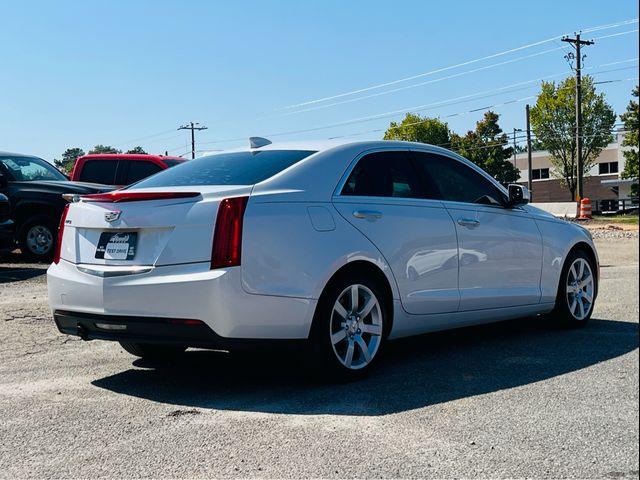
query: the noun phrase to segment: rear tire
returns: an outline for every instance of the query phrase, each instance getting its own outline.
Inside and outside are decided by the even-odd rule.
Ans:
[[[167,359],[178,356],[183,353],[187,349],[183,347],[158,344],[151,344],[128,342],[121,341],[120,344],[124,350],[133,355],[144,359],[155,360],[160,360]]]
[[[48,215],[34,215],[23,223],[20,229],[19,240],[19,245],[22,253],[29,258],[39,261],[50,261],[52,257],[57,244],[57,234],[58,222],[52,217]]]
[[[592,315],[597,291],[596,265],[594,265],[592,259],[582,250],[575,250],[568,255],[562,270],[555,307],[552,313],[552,317],[560,321],[561,325],[571,328],[585,327]]]
[[[383,290],[377,283],[363,274],[356,272],[349,272],[332,280],[321,296],[316,308],[310,337],[313,353],[312,364],[315,371],[322,379],[329,381],[347,381],[359,378],[366,374],[378,360],[389,330],[391,314]]]

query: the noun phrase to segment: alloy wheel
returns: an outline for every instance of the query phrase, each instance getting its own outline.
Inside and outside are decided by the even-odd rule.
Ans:
[[[572,264],[567,274],[566,297],[569,310],[576,320],[583,320],[587,318],[593,306],[594,296],[594,279],[592,271],[588,261],[583,258],[577,258]]]
[[[357,370],[366,367],[373,359],[381,345],[383,330],[383,318],[380,303],[371,289],[361,284],[353,284],[344,289],[337,298],[332,311],[329,332],[334,353],[342,365],[348,369]]]

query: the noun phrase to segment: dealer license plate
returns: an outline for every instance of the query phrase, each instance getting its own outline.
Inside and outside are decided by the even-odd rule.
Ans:
[[[134,258],[136,249],[137,237],[137,232],[103,232],[100,237],[95,254],[95,258],[109,260],[130,260]]]

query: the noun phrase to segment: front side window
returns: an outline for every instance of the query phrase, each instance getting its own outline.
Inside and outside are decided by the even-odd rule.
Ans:
[[[422,189],[410,157],[405,152],[397,151],[377,152],[366,155],[358,161],[342,190],[341,194],[351,196],[390,197],[409,198],[425,198]]]
[[[52,165],[42,159],[35,157],[0,157],[0,162],[9,175],[9,178],[15,181],[29,181],[50,180],[63,181],[68,179]]]
[[[218,154],[187,161],[158,173],[135,184],[135,188],[175,186],[218,185],[253,185],[269,178],[316,152],[303,150],[265,150],[263,151],[249,151],[225,153]]]
[[[422,152],[413,152],[419,172],[425,180],[433,183],[435,187],[433,191],[438,191],[442,200],[469,203],[492,205],[502,205],[506,199],[504,194],[491,182],[483,176],[468,166],[457,160],[437,154]]]

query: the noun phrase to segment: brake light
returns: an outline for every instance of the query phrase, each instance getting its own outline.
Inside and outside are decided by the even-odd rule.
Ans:
[[[211,266],[212,269],[226,267],[239,266],[241,262],[242,230],[243,226],[243,218],[248,199],[248,197],[235,197],[221,200],[218,210],[214,232]]]
[[[118,191],[114,191],[112,192],[98,194],[84,195],[79,198],[83,201],[90,202],[106,202],[113,203],[139,201],[191,198],[201,195],[197,192],[140,192]]]
[[[60,260],[61,252],[61,248],[66,219],[68,212],[70,204],[66,204],[63,211],[60,221],[58,230],[57,241],[54,254],[53,261],[54,264],[58,264]]]

